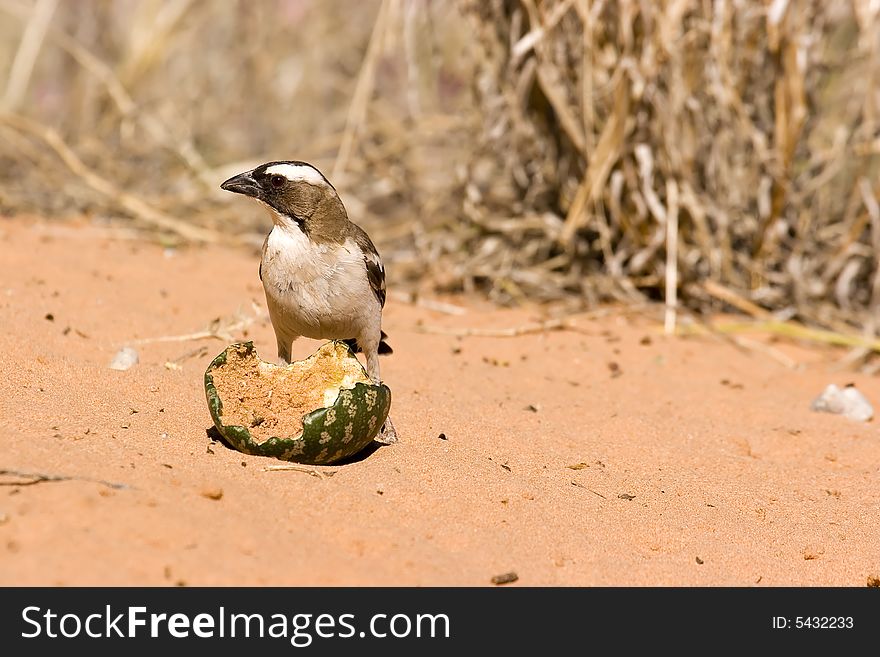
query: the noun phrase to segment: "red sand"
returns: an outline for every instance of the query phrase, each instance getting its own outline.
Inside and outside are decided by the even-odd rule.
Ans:
[[[0,223],[0,431],[0,469],[74,478],[19,486],[28,478],[0,474],[0,584],[221,585],[269,584],[490,585],[491,576],[516,571],[519,585],[863,585],[879,572],[880,440],[876,426],[809,411],[810,401],[830,382],[854,382],[875,404],[880,402],[880,380],[838,369],[841,352],[776,344],[804,367],[798,370],[716,338],[664,338],[653,320],[614,311],[602,320],[578,322],[587,333],[564,331],[495,339],[424,334],[416,326],[510,327],[534,320],[538,311],[498,311],[473,301],[466,316],[448,316],[389,300],[384,321],[396,354],[383,360],[383,375],[395,394],[392,415],[403,441],[335,470],[329,479],[294,471],[264,471],[279,461],[243,455],[211,441],[202,378],[207,363],[225,347],[218,339],[137,344],[141,363],[122,373],[107,367],[117,349],[136,340],[200,332],[211,319],[265,308],[254,256],[242,250],[211,248],[177,251],[168,258],[159,247],[114,238],[97,228],[7,220]],[[234,337],[253,339],[262,357],[273,358],[274,337],[265,317]],[[295,358],[310,354],[319,343],[303,339],[294,345]],[[182,370],[164,366],[177,358]]]

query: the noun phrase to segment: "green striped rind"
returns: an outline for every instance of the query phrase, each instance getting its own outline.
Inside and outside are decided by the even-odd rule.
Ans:
[[[385,385],[358,383],[351,389],[343,389],[331,407],[317,409],[304,416],[302,437],[272,437],[261,443],[255,441],[246,427],[233,425],[227,426],[222,423],[222,402],[213,382],[213,370],[225,364],[229,351],[243,348],[248,352],[255,350],[252,342],[231,344],[213,360],[205,372],[205,388],[209,410],[216,428],[229,444],[244,453],[307,464],[323,465],[330,464],[354,455],[366,447],[378,434],[388,415],[391,402],[391,390]],[[347,357],[356,358],[349,350]]]

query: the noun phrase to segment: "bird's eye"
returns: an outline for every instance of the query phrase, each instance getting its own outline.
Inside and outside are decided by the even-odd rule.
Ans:
[[[284,185],[285,179],[282,175],[275,175],[271,177],[271,183],[274,188],[279,188]]]

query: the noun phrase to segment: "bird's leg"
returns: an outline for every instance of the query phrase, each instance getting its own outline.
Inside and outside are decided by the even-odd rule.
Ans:
[[[381,384],[379,368],[378,343],[364,350],[366,357],[368,374],[375,384]],[[386,420],[379,433],[374,439],[377,443],[388,445],[397,443],[399,439],[389,415]]]
[[[367,363],[367,373],[374,383],[379,384],[381,383],[379,360],[377,345],[376,347],[363,349]]]
[[[282,366],[288,366],[291,362],[291,354],[292,342],[297,338],[290,339],[277,334],[276,331],[277,348],[279,361]]]

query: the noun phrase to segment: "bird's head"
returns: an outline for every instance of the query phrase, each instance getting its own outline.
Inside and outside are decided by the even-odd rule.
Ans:
[[[272,211],[274,224],[290,229],[298,229],[316,241],[333,241],[343,238],[343,233],[348,223],[346,211],[335,189],[321,172],[310,164],[299,161],[277,161],[267,163],[232,177],[222,183],[221,188],[228,191],[249,196],[264,204]]]

